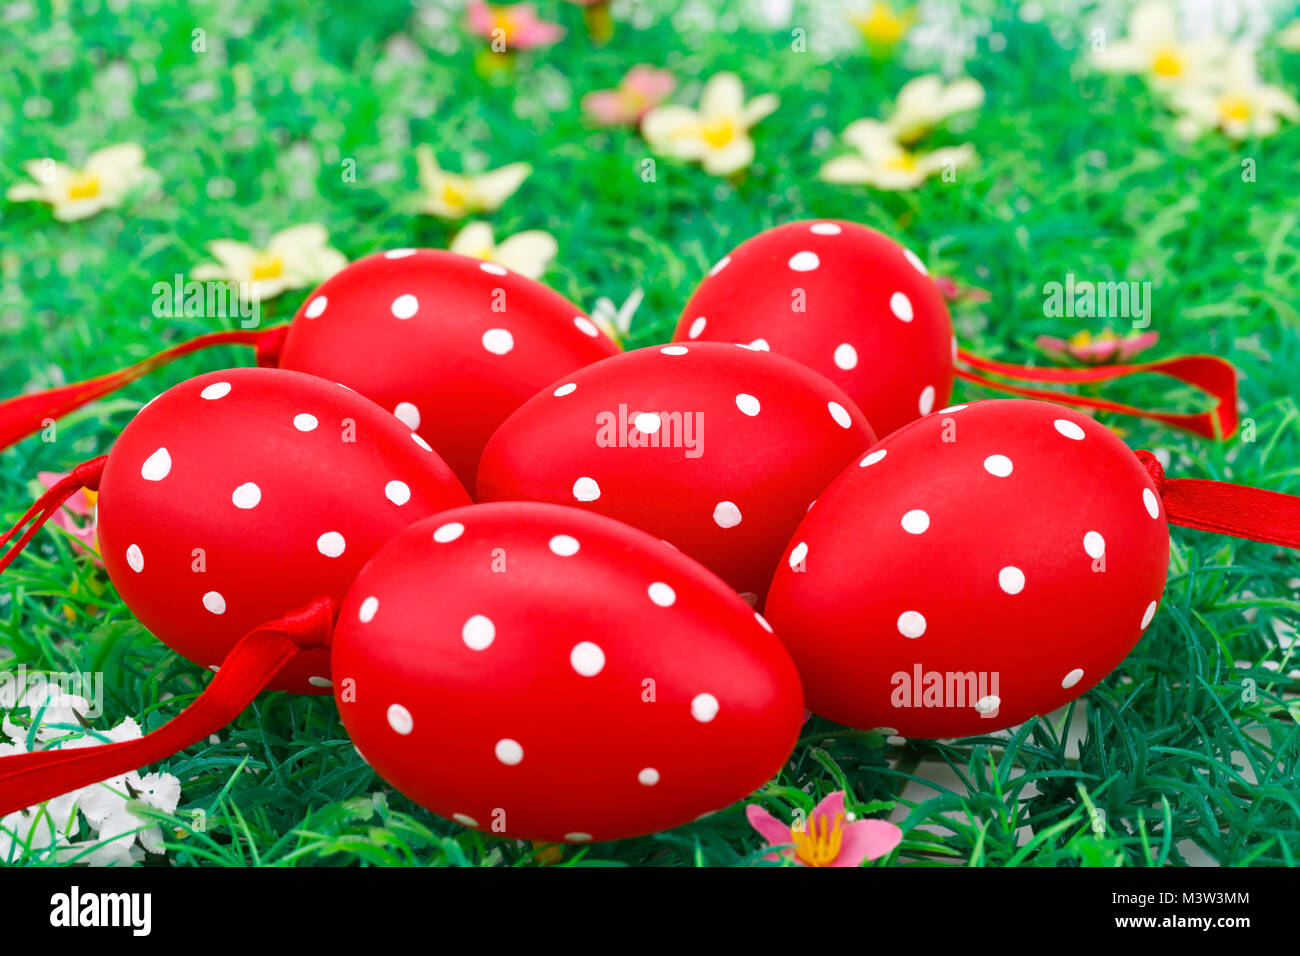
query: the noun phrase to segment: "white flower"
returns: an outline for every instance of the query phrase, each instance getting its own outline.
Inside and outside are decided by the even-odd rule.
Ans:
[[[652,149],[664,155],[700,163],[712,175],[727,176],[746,167],[754,160],[755,149],[749,130],[779,106],[779,98],[774,94],[764,94],[746,102],[740,79],[733,73],[724,72],[713,75],[704,86],[698,110],[678,105],[660,106],[650,111],[642,120],[642,134]]]
[[[489,172],[475,176],[451,173],[441,169],[430,146],[421,144],[416,151],[419,180],[423,193],[418,204],[419,211],[450,220],[458,220],[475,213],[494,211],[513,195],[532,172],[532,167],[526,162],[512,163]]]
[[[913,143],[952,115],[981,107],[986,94],[983,88],[975,79],[965,78],[946,84],[940,76],[931,74],[917,77],[907,82],[898,93],[894,110],[885,123],[900,143]]]
[[[497,263],[531,279],[538,279],[554,259],[558,250],[558,244],[552,235],[542,230],[530,230],[517,233],[496,244],[491,226],[484,222],[471,222],[459,231],[449,246],[450,252]]]
[[[124,143],[103,148],[90,154],[83,167],[79,169],[48,159],[28,161],[22,166],[35,182],[15,184],[7,190],[7,198],[12,201],[38,201],[50,204],[55,218],[61,221],[74,221],[89,217],[106,208],[119,206],[128,192],[134,187],[150,178],[152,172],[144,166],[144,151],[138,144]]]
[[[179,780],[172,775],[131,771],[11,814],[0,820],[0,863],[16,861],[29,854],[34,856],[53,848],[59,862],[78,862],[98,866],[129,865],[144,858],[144,851],[159,854],[165,850],[160,826],[137,814],[127,805],[131,798],[170,815],[179,804],[181,792]],[[139,739],[142,731],[134,719],[126,718],[109,732],[60,741],[59,749],[68,750]],[[0,756],[27,752],[28,730],[4,717],[2,727],[11,744],[0,745]],[[39,741],[54,736],[65,736],[68,732],[45,727],[53,722],[48,704],[34,738]],[[70,838],[80,836],[80,815],[84,817],[93,832],[92,838],[75,842]],[[69,714],[77,709],[76,701],[87,703],[79,697],[67,702],[68,695],[63,695]],[[34,720],[40,708],[32,710]]]
[[[1278,46],[1285,50],[1295,52],[1300,51],[1300,18],[1292,21],[1277,34],[1275,40]]]
[[[313,286],[328,278],[347,265],[347,259],[338,251],[328,246],[328,233],[320,224],[306,224],[285,229],[273,235],[265,249],[234,240],[217,240],[207,244],[208,250],[219,263],[196,266],[190,274],[198,281],[217,280],[239,282],[249,301],[260,301],[274,297],[286,290]]]
[[[644,298],[644,291],[639,287],[634,289],[622,306],[618,308],[609,297],[599,297],[591,310],[591,320],[615,342],[621,345],[628,334],[634,316]]]
[[[1300,105],[1294,96],[1281,87],[1260,82],[1256,68],[1254,52],[1247,47],[1235,46],[1230,52],[1221,70],[1204,85],[1176,90],[1171,97],[1171,106],[1182,114],[1177,124],[1179,135],[1187,139],[1194,139],[1211,129],[1220,128],[1230,139],[1241,140],[1254,136],[1267,137],[1280,131],[1282,118],[1293,122],[1300,119]]]
[[[903,190],[917,188],[929,177],[946,169],[955,170],[969,165],[975,160],[975,149],[969,144],[938,149],[928,152],[910,151],[896,141],[892,129],[886,124],[870,118],[853,122],[844,132],[843,140],[856,149],[857,153],[831,159],[821,169],[819,178],[832,183],[869,185],[881,190]]]
[[[1222,55],[1226,45],[1222,36],[1211,34],[1191,41],[1180,38],[1176,14],[1172,6],[1164,0],[1148,0],[1135,7],[1128,21],[1127,37],[1108,43],[1105,48],[1093,54],[1093,62],[1100,69],[1111,72],[1147,75],[1155,87],[1166,90],[1201,81]]]

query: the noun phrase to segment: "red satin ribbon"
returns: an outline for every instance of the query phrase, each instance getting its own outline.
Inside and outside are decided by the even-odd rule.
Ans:
[[[0,817],[95,783],[105,781],[177,753],[232,722],[284,665],[304,650],[328,647],[336,605],[324,596],[246,634],[226,656],[217,674],[198,698],[179,715],[159,729],[137,740],[63,750],[48,750],[0,758]]]
[[[1026,397],[1044,399],[1070,405],[1108,411],[1156,421],[1212,439],[1224,440],[1236,432],[1238,425],[1236,369],[1228,361],[1212,355],[1193,355],[1144,363],[1106,365],[1084,368],[1043,368],[1022,366],[985,359],[959,349],[958,360],[973,368],[1010,378],[1050,383],[1075,384],[1106,381],[1144,372],[1162,374],[1199,388],[1215,399],[1214,408],[1196,413],[1173,413],[1150,410],[1106,400],[1043,389],[1034,389],[1002,382],[959,367],[955,374],[964,380],[990,388]]]
[[[71,472],[41,495],[17,523],[0,537],[0,547],[7,545],[30,520],[30,525],[22,535],[0,558],[0,574],[6,569],[40,529],[73,494],[82,489],[97,490],[108,456],[100,456],[77,465]]]
[[[52,421],[105,395],[180,357],[213,346],[239,344],[255,345],[257,365],[270,368],[278,364],[279,353],[289,326],[285,324],[260,330],[226,330],[205,334],[160,352],[124,369],[80,382],[40,392],[18,396],[0,403],[0,449],[7,448],[44,427],[47,421]]]
[[[1168,520],[1175,525],[1300,549],[1300,497],[1221,481],[1198,479],[1167,479],[1160,463],[1150,451],[1141,450],[1136,453],[1155,483],[1162,498]]]

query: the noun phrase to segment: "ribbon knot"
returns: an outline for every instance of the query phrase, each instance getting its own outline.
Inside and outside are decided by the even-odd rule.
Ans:
[[[1166,477],[1162,464],[1154,454],[1146,450],[1137,450],[1135,453],[1151,478],[1156,487],[1157,494],[1163,499],[1165,493]]]

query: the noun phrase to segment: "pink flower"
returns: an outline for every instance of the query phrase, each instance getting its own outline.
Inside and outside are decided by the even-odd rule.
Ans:
[[[620,82],[617,88],[592,92],[583,97],[582,108],[598,125],[609,126],[635,125],[650,110],[665,100],[675,87],[676,81],[670,72],[645,65],[639,65],[631,68]]]
[[[765,856],[769,860],[788,859],[805,866],[859,867],[863,861],[883,857],[899,845],[903,832],[895,825],[879,819],[850,820],[845,811],[845,791],[837,791],[824,798],[813,810],[806,824],[791,828],[756,803],[746,806],[746,816],[753,827],[771,846],[784,848]]]
[[[1094,337],[1088,330],[1081,330],[1067,340],[1049,336],[1040,336],[1034,341],[1037,347],[1053,358],[1064,361],[1072,359],[1085,364],[1093,365],[1114,362],[1124,362],[1155,345],[1159,337],[1157,332],[1139,333],[1121,336],[1108,329]]]
[[[952,277],[938,276],[933,279],[934,283],[946,300],[950,302],[965,300],[974,303],[983,303],[991,300],[991,294],[985,290],[970,286],[960,286]]]
[[[97,493],[87,489],[81,489],[66,501],[62,507],[50,517],[49,524],[68,532],[75,540],[74,548],[84,549],[93,554],[97,551],[97,525],[95,508]],[[37,478],[45,489],[51,488],[68,475],[50,472],[38,472]],[[96,556],[94,561],[102,566],[102,562]]]
[[[563,37],[565,31],[560,25],[539,19],[533,3],[519,3],[506,6],[494,6],[479,0],[469,0],[467,8],[469,30],[474,33],[487,38],[495,44],[500,41],[505,51],[530,49],[552,45]]]

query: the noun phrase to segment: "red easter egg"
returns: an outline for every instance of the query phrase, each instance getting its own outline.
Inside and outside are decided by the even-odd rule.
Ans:
[[[788,656],[765,622],[708,570],[649,535],[598,515],[549,504],[511,502],[469,506],[412,525],[387,544],[361,572],[340,611],[333,639],[333,678],[341,716],[357,748],[377,772],[408,797],[444,817],[495,835],[539,841],[605,841],[679,826],[742,798],[777,773],[794,746],[803,718],[799,678]]]
[[[146,405],[124,430],[112,448],[99,485],[98,534],[104,563],[123,600],[154,635],[196,664],[216,667],[244,633],[320,596],[342,599],[362,565],[394,534],[414,521],[470,500],[448,467],[420,437],[383,409],[342,385],[299,373],[273,369],[239,368],[208,373],[176,385]],[[328,687],[329,653],[317,650],[300,655],[282,670],[271,687],[318,694]]]
[[[292,322],[278,365],[344,383],[396,414],[435,448],[468,488],[472,488],[480,453],[491,434],[505,418],[550,381],[621,350],[577,306],[543,285],[491,263],[442,251],[403,249],[373,255],[353,263],[319,286],[304,302]]]
[[[761,600],[781,552],[810,504],[843,467],[876,439],[854,403],[829,381],[787,358],[719,343],[646,347],[597,363],[551,384],[512,415],[491,439],[484,453],[477,482],[478,500],[534,500],[573,505],[621,520],[674,544],[755,601]]]
[[[945,301],[917,255],[877,231],[849,221],[799,221],[772,228],[744,242],[717,262],[686,304],[673,337],[676,342],[711,340],[742,343],[791,357],[829,378],[855,402],[879,434],[885,435],[947,403],[953,386],[956,345]]]
[[[812,711],[852,727],[889,727],[906,736],[940,738],[987,733],[1048,713],[1085,692],[1119,664],[1149,626],[1163,590],[1168,561],[1168,528],[1158,491],[1134,452],[1098,422],[1052,403],[996,399],[955,406],[891,434],[853,464],[824,492],[794,535],[772,583],[766,613],[797,663]]]

